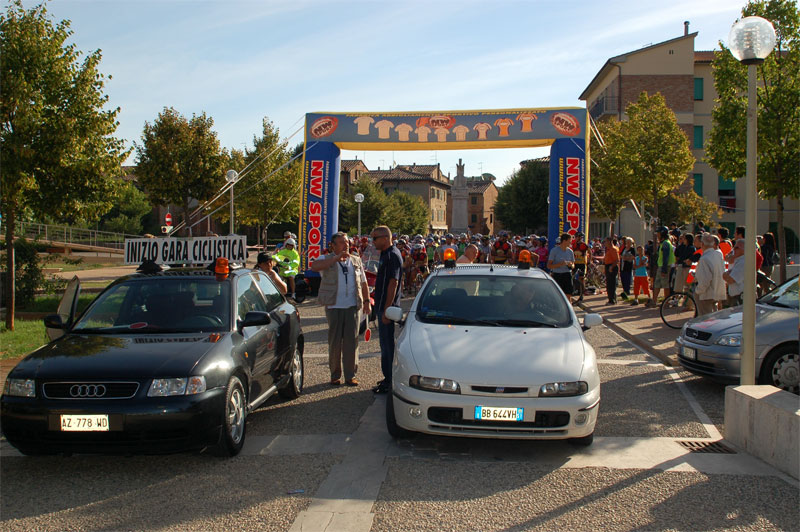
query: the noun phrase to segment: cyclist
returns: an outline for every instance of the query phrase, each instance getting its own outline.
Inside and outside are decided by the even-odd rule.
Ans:
[[[539,246],[534,249],[534,251],[539,258],[538,263],[539,267],[547,271],[548,254],[549,256],[548,247],[548,241],[546,237],[540,236],[538,239]]]
[[[591,249],[588,244],[584,241],[584,232],[577,232],[575,235],[575,240],[572,246],[575,258],[575,273],[577,277],[577,282],[579,293],[578,301],[583,301],[585,289],[585,277],[588,261],[591,260]]]
[[[436,250],[436,255],[435,259],[438,264],[443,263],[443,257],[445,249],[453,249],[457,254],[457,247],[454,241],[454,236],[449,233],[445,237],[445,242],[440,245]]]
[[[476,262],[481,263],[487,263],[491,252],[490,238],[487,234],[486,236],[479,236],[480,240],[478,244],[479,255]]]
[[[423,281],[428,272],[427,266],[428,260],[428,256],[424,246],[421,244],[415,244],[412,249],[411,254],[412,265],[411,274],[407,283],[407,287],[413,286],[418,273],[423,275]]]
[[[434,239],[429,237],[426,242],[425,249],[426,247],[426,253],[428,261],[428,267],[432,268],[434,264],[435,258],[436,245]]]
[[[497,240],[492,247],[491,253],[490,257],[491,257],[490,261],[495,264],[506,264],[508,260],[512,257],[512,247],[508,240],[508,235],[506,231],[501,231]]]

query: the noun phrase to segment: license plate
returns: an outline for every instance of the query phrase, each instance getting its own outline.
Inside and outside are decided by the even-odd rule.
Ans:
[[[697,356],[696,353],[696,349],[687,347],[681,346],[681,356],[687,359],[694,360],[696,360]]]
[[[476,406],[474,416],[476,420],[508,421],[515,422],[523,421],[524,408],[508,407],[494,407]]]
[[[108,415],[60,415],[60,431],[109,431],[109,424]]]

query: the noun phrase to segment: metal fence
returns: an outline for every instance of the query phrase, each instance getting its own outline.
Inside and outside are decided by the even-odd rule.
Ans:
[[[109,232],[59,225],[54,225],[26,222],[17,222],[15,229],[16,236],[33,240],[37,239],[68,244],[75,244],[120,250],[124,249],[124,238],[141,238],[141,235],[135,235]]]

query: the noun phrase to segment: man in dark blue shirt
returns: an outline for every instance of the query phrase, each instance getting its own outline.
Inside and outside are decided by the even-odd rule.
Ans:
[[[395,341],[394,334],[395,326],[394,322],[385,317],[385,310],[392,306],[398,306],[401,294],[401,287],[403,259],[400,252],[393,244],[391,230],[386,226],[378,226],[372,231],[371,235],[375,248],[381,252],[374,293],[376,315],[378,322],[378,328],[381,353],[381,367],[384,378],[372,391],[376,393],[386,393],[391,390],[392,374],[392,365],[395,347]]]

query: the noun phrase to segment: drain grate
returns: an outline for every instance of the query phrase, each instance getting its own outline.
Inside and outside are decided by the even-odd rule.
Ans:
[[[703,453],[726,454],[737,454],[736,451],[724,445],[718,441],[714,442],[706,441],[678,441],[678,443],[693,453]]]

